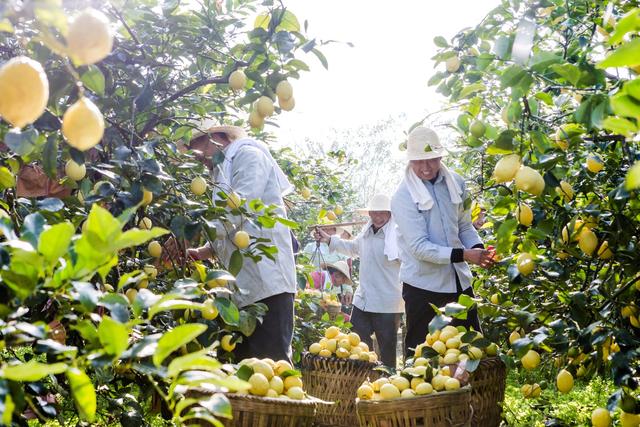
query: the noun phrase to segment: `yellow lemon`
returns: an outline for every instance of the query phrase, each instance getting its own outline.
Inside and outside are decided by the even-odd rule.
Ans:
[[[443,355],[445,354],[447,349],[446,344],[441,341],[436,341],[432,346],[433,350],[434,350],[440,354]]]
[[[563,369],[558,373],[556,380],[556,384],[559,391],[563,393],[568,393],[573,388],[574,382],[573,375],[568,371]]]
[[[425,382],[418,384],[418,385],[415,390],[417,395],[427,395],[432,393],[433,391],[433,387],[430,383],[426,382]]]
[[[425,382],[424,378],[416,377],[415,377],[411,379],[410,385],[413,390],[416,390],[419,385]]]
[[[489,356],[496,356],[498,352],[498,348],[497,344],[493,343],[491,343],[485,350],[486,354]]]
[[[500,295],[497,293],[495,293],[491,295],[490,300],[492,304],[498,305],[500,302]]]
[[[274,112],[274,107],[273,100],[266,96],[261,96],[256,103],[256,110],[260,116],[264,118],[271,116]]]
[[[360,338],[358,334],[354,332],[352,332],[348,334],[348,340],[351,346],[358,346],[360,343]]]
[[[361,341],[358,345],[363,351],[368,352],[369,350],[369,349],[368,345],[364,342]]]
[[[404,390],[403,391],[402,389],[400,397],[403,398],[411,398],[416,396],[416,394],[414,390],[410,388]]]
[[[249,234],[244,231],[241,230],[237,232],[236,233],[233,239],[234,244],[240,249],[245,249],[249,246],[250,242],[250,238]]]
[[[234,70],[229,76],[229,85],[232,89],[237,91],[243,89],[246,85],[247,79],[245,73],[241,70]]]
[[[83,179],[86,175],[86,166],[83,164],[78,164],[73,160],[71,159],[66,162],[65,167],[65,173],[68,177],[74,181],[79,181]]]
[[[445,382],[445,389],[449,391],[454,390],[460,389],[461,384],[460,383],[458,379],[454,378],[448,378]]]
[[[391,383],[390,382],[389,379],[385,377],[381,377],[373,382],[372,385],[374,392],[379,392],[382,385]]]
[[[202,317],[207,320],[213,320],[218,317],[219,312],[212,299],[209,299],[204,302],[203,307],[201,311]]]
[[[600,259],[606,260],[612,258],[614,254],[612,250],[609,247],[608,241],[604,240],[606,241],[603,241],[598,249],[597,254]]]
[[[515,175],[515,186],[520,190],[531,194],[537,196],[541,195],[545,187],[545,183],[541,174],[536,170],[528,166],[522,166]]]
[[[440,391],[444,389],[446,381],[448,377],[438,374],[433,377],[431,383],[433,387],[436,391]]]
[[[457,354],[453,353],[449,353],[444,356],[444,363],[447,364],[455,364],[458,362],[459,358]]]
[[[284,380],[284,385],[285,389],[288,389],[296,387],[302,388],[303,387],[303,383],[301,378],[297,376],[287,376]]]
[[[329,219],[331,221],[335,221],[337,218],[337,216],[335,212],[331,210],[328,210],[326,214],[327,219]]]
[[[632,326],[636,328],[640,328],[640,319],[634,315],[633,315],[629,317],[629,320]]]
[[[529,371],[538,367],[540,363],[540,357],[539,353],[534,350],[529,350],[521,359],[522,366]]]
[[[461,65],[461,61],[460,60],[457,56],[454,56],[449,58],[445,61],[445,65],[446,69],[449,73],[454,73],[458,71]]]
[[[471,360],[476,360],[481,359],[483,355],[483,351],[480,348],[476,347],[470,347],[467,351],[468,355]]]
[[[520,203],[516,209],[515,213],[515,217],[516,217],[519,223],[527,227],[531,225],[533,221],[533,212],[529,205],[524,203]]]
[[[253,369],[254,373],[259,373],[263,374],[269,381],[274,376],[274,372],[273,369],[266,361],[262,360],[257,360],[250,364],[250,367]]]
[[[230,352],[234,350],[236,346],[236,343],[232,343],[233,336],[228,334],[229,335],[224,335],[221,340],[221,348],[225,351]]]
[[[449,325],[443,328],[440,333],[438,337],[439,341],[445,342],[449,339],[457,335],[458,335],[459,332],[456,327]]]
[[[521,159],[519,155],[515,154],[510,154],[503,157],[496,163],[493,174],[494,179],[498,183],[502,183],[510,181],[516,176],[516,174],[521,166]]]
[[[107,56],[111,52],[113,44],[113,37],[107,17],[101,12],[92,8],[88,8],[83,11],[74,18],[69,26],[66,38],[68,50],[76,65],[89,65],[100,61]]]
[[[227,194],[227,207],[230,209],[236,209],[240,207],[242,203],[241,197],[236,193],[235,192],[231,192]]]
[[[400,397],[400,392],[396,386],[392,384],[388,383],[384,384],[380,387],[380,395],[381,399],[385,400],[396,399]]]
[[[454,337],[449,339],[445,342],[447,349],[456,349],[460,347],[461,343],[460,339],[458,337]]]
[[[206,181],[203,177],[200,176],[193,178],[190,184],[190,188],[192,193],[197,196],[199,196],[205,193],[207,189],[207,183]]]
[[[162,247],[159,242],[155,241],[151,241],[153,242],[150,242],[147,248],[148,252],[151,256],[155,258],[159,258],[161,256],[162,252]]]
[[[565,203],[567,203],[573,199],[574,193],[572,186],[568,183],[566,181],[562,180],[559,185],[560,186],[555,189],[559,196],[560,196],[564,199]]]
[[[580,233],[579,238],[578,245],[583,252],[587,255],[592,255],[598,245],[598,240],[596,234],[591,230],[587,228],[583,228],[583,229]]]
[[[266,397],[272,398],[276,398],[280,395],[279,394],[277,391],[272,388],[270,388],[265,396]]]
[[[357,397],[364,400],[369,400],[373,398],[374,393],[373,389],[370,385],[366,384],[363,384],[358,388],[357,393]]]
[[[138,228],[145,230],[147,230],[151,229],[153,224],[151,219],[147,217],[143,217],[138,223]]]
[[[628,413],[622,411],[620,415],[620,423],[621,427],[636,427],[640,426],[640,414],[636,414]]]
[[[306,397],[305,396],[303,389],[300,387],[292,387],[287,390],[287,395],[290,399],[295,400],[302,400]]]
[[[330,350],[326,349],[321,349],[318,353],[319,356],[324,357],[331,357],[332,353]]]
[[[150,205],[153,200],[153,194],[152,192],[145,189],[143,189],[143,195],[141,203],[144,206]]]
[[[137,290],[133,288],[129,288],[125,293],[125,297],[126,296],[130,303],[133,303],[137,295]]]
[[[309,348],[309,352],[312,354],[317,354],[322,350],[322,346],[318,343],[312,343]]]
[[[601,171],[604,167],[604,163],[603,161],[599,156],[595,154],[592,154],[587,157],[586,164],[586,169],[593,173],[597,173]]]
[[[104,133],[104,119],[99,109],[92,101],[85,97],[82,97],[67,109],[63,116],[62,125],[62,132],[66,139],[69,145],[81,151],[85,151],[93,147],[99,143]]]
[[[410,383],[408,379],[402,376],[391,377],[390,382],[395,386],[396,386],[399,391],[402,391],[408,388],[410,388]]]
[[[49,85],[47,77],[41,64],[25,56],[20,56],[8,60],[0,69],[0,103],[0,116],[14,127],[21,128],[37,120],[45,110],[49,95]]]
[[[270,387],[269,381],[263,374],[259,373],[253,373],[248,380],[250,386],[249,392],[254,395],[261,396],[265,396],[267,393]]]
[[[419,357],[414,360],[414,366],[416,367],[423,366],[427,366],[429,362],[428,361],[426,358],[422,357]]]
[[[303,187],[301,191],[301,195],[303,198],[303,199],[307,200],[311,198],[312,193],[310,189],[306,187]]]
[[[525,252],[519,255],[517,259],[517,268],[520,273],[525,276],[529,275],[533,271],[535,267],[535,263],[534,258],[531,254]]]
[[[288,100],[292,98],[293,94],[293,88],[291,84],[286,80],[283,80],[278,83],[275,91],[277,96],[279,100]]]
[[[346,359],[344,358],[348,358],[351,355],[349,350],[341,347],[336,350],[336,357]]]
[[[257,129],[262,129],[264,125],[265,122],[263,117],[255,110],[250,112],[248,121],[251,127]]]
[[[513,331],[510,335],[508,339],[510,344],[512,345],[515,341],[521,338],[521,336],[517,331]]]
[[[148,264],[143,267],[143,269],[144,273],[151,279],[156,279],[158,273],[156,267],[150,264]]]
[[[285,360],[280,360],[276,362],[274,367],[274,371],[276,375],[281,375],[285,372],[293,369],[292,365],[287,361]]]
[[[334,213],[337,215],[341,215],[344,211],[343,207],[338,205],[334,209]]]
[[[284,111],[290,111],[294,109],[296,104],[295,103],[295,99],[296,98],[292,97],[286,100],[280,99],[279,98],[278,103],[279,107]]]

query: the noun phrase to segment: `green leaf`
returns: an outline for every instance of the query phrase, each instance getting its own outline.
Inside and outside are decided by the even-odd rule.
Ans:
[[[581,73],[579,68],[571,64],[568,63],[564,64],[556,64],[549,67],[551,70],[567,81],[576,86],[581,77]]]
[[[625,181],[625,188],[628,190],[634,190],[640,187],[640,162],[636,162],[630,169],[627,174]]]
[[[640,119],[640,101],[639,101],[632,97],[623,93],[619,93],[614,96],[610,98],[611,106],[615,114],[625,117],[629,117],[633,118]]]
[[[463,88],[458,97],[459,99],[467,98],[469,95],[486,90],[486,86],[484,84],[480,83],[474,83]]]
[[[93,422],[95,419],[95,415],[97,406],[95,389],[88,375],[83,371],[74,367],[72,367],[67,370],[66,374],[70,384],[73,397],[80,416],[84,421]]]
[[[46,174],[49,178],[53,179],[57,179],[57,164],[58,142],[58,135],[50,135],[47,139],[47,141],[43,149],[42,158],[43,167]]]
[[[98,327],[98,335],[101,343],[104,349],[107,353],[112,355],[116,358],[120,356],[128,347],[129,331],[127,327],[123,324],[114,320],[108,316],[104,316]]]
[[[242,254],[239,250],[235,250],[232,254],[229,262],[229,266],[228,270],[233,276],[237,276],[242,268],[243,262],[243,258]]]
[[[158,367],[168,355],[182,346],[188,343],[206,331],[207,326],[202,324],[185,324],[176,327],[172,330],[165,333],[159,341],[157,350],[153,357],[153,363]]]
[[[503,131],[493,143],[491,143],[487,149],[487,154],[493,155],[498,154],[508,154],[513,152],[514,148],[514,142],[515,132],[510,130],[506,130],[508,131]]]
[[[620,19],[616,25],[615,30],[608,41],[611,45],[615,45],[622,41],[623,37],[628,33],[632,31],[636,31],[640,29],[640,9],[634,8],[624,16]]]
[[[613,133],[620,134],[626,136],[630,136],[638,132],[638,127],[631,121],[627,119],[621,117],[609,116],[603,121],[602,126],[603,128],[612,132]]]
[[[300,32],[300,26],[299,22],[297,18],[293,13],[288,10],[285,10],[283,15],[280,9],[274,12],[274,14],[278,15],[282,14],[282,17],[279,24],[275,30],[281,31]]]
[[[311,50],[313,52],[324,67],[324,68],[328,70],[328,62],[326,58],[318,49],[315,48]]]
[[[597,64],[597,68],[619,67],[628,66],[635,66],[640,64],[640,56],[638,53],[640,50],[640,38],[634,38],[619,47],[611,53],[602,61]]]
[[[221,317],[226,324],[232,326],[238,326],[240,317],[240,313],[237,306],[229,299],[225,298],[216,298],[214,302],[216,307],[218,310]]]
[[[176,377],[180,372],[188,370],[198,370],[213,371],[221,366],[221,363],[215,359],[206,355],[206,349],[198,352],[175,358],[170,363],[168,367],[167,374],[168,377]]]
[[[540,51],[533,56],[531,60],[530,68],[535,71],[540,73],[544,73],[550,65],[561,63],[563,61],[561,57],[555,54],[550,52]]]
[[[153,227],[151,230],[144,230],[136,228],[128,230],[120,235],[113,244],[112,248],[115,250],[123,249],[140,245],[150,240],[169,233],[169,231],[163,228],[157,227]]]
[[[203,305],[197,302],[181,299],[171,299],[167,300],[162,300],[158,302],[149,308],[148,317],[150,319],[158,313],[163,311],[178,310],[189,309],[194,310],[198,310],[202,309]]]
[[[433,40],[434,44],[439,47],[444,48],[448,47],[449,45],[447,41],[444,37],[440,36],[436,36]]]
[[[38,250],[50,264],[56,263],[60,257],[67,253],[72,238],[75,232],[75,228],[70,222],[63,222],[54,225],[42,232],[40,235],[38,243]]]
[[[13,129],[5,134],[4,142],[10,150],[19,156],[26,156],[33,152],[36,147],[38,137],[38,133],[34,128],[21,131],[22,130]]]
[[[15,177],[11,171],[7,168],[3,166],[4,167],[0,167],[0,190],[4,190],[5,189],[14,187],[16,183]]]
[[[95,93],[101,96],[104,96],[105,84],[105,78],[103,74],[99,68],[95,65],[91,65],[88,70],[81,75],[81,80],[86,87]]]
[[[4,366],[0,371],[0,377],[15,381],[34,382],[42,379],[51,374],[59,374],[65,372],[68,366],[64,363],[58,363],[50,364],[42,363],[33,359],[28,362],[15,365]]]

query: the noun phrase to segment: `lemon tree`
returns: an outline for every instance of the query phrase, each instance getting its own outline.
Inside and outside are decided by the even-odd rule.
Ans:
[[[488,222],[484,228],[489,243],[495,245],[500,262],[492,271],[478,271],[474,286],[487,300],[480,305],[488,338],[511,347],[506,359],[510,366],[526,367],[532,383],[543,371],[558,377],[557,389],[565,393],[577,381],[597,375],[611,378],[618,388],[609,401],[608,410],[628,418],[640,412],[638,397],[640,333],[637,321],[640,273],[640,263],[636,231],[640,225],[637,189],[640,185],[638,139],[640,107],[637,46],[640,27],[639,2],[541,0],[532,2],[508,0],[489,12],[481,24],[458,33],[450,40],[436,38],[438,71],[429,82],[460,113],[455,122],[461,170],[472,180],[473,198],[487,210]],[[463,297],[459,303],[468,307],[475,303]],[[460,314],[453,308],[448,309],[451,316]],[[531,395],[530,383],[525,394]]]

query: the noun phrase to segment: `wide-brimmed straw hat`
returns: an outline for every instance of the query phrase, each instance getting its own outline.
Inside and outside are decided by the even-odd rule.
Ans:
[[[194,128],[191,139],[192,141],[201,136],[206,134],[223,133],[227,135],[231,142],[246,136],[246,133],[244,129],[240,127],[231,125],[219,125],[217,121],[210,119],[206,119],[204,120],[193,124]]]
[[[410,132],[408,138],[406,156],[407,160],[425,160],[443,157],[448,154],[442,145],[436,132],[431,129],[422,126],[418,126]]]
[[[342,260],[341,260],[334,263],[326,263],[322,265],[322,268],[332,268],[339,271],[340,272],[347,278],[349,284],[350,284],[354,283],[352,281],[349,267],[346,261]]]
[[[370,211],[391,211],[390,201],[389,197],[383,194],[375,194],[370,200],[367,207],[358,209],[356,211],[358,214],[368,216]]]
[[[336,233],[339,237],[343,232],[345,232],[351,236],[353,235],[353,227],[348,225],[346,226],[337,226],[336,229]]]

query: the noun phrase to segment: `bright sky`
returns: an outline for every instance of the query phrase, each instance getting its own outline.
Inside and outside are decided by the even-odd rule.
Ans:
[[[323,140],[331,134],[330,129],[346,129],[374,123],[384,118],[406,114],[406,121],[398,131],[398,143],[405,139],[402,132],[429,112],[439,110],[444,98],[426,84],[435,71],[430,58],[437,52],[432,39],[439,34],[450,40],[461,28],[475,26],[492,9],[499,4],[500,0],[396,0],[392,2],[376,0],[288,0],[286,4],[302,23],[306,18],[309,22],[309,35],[321,39],[331,39],[354,43],[354,48],[343,44],[331,44],[321,49],[329,61],[329,71],[325,70],[312,53],[304,58],[312,70],[294,83],[296,107],[292,112],[282,114],[277,118],[281,129],[275,131],[281,143],[290,146],[308,137],[314,140]]]

